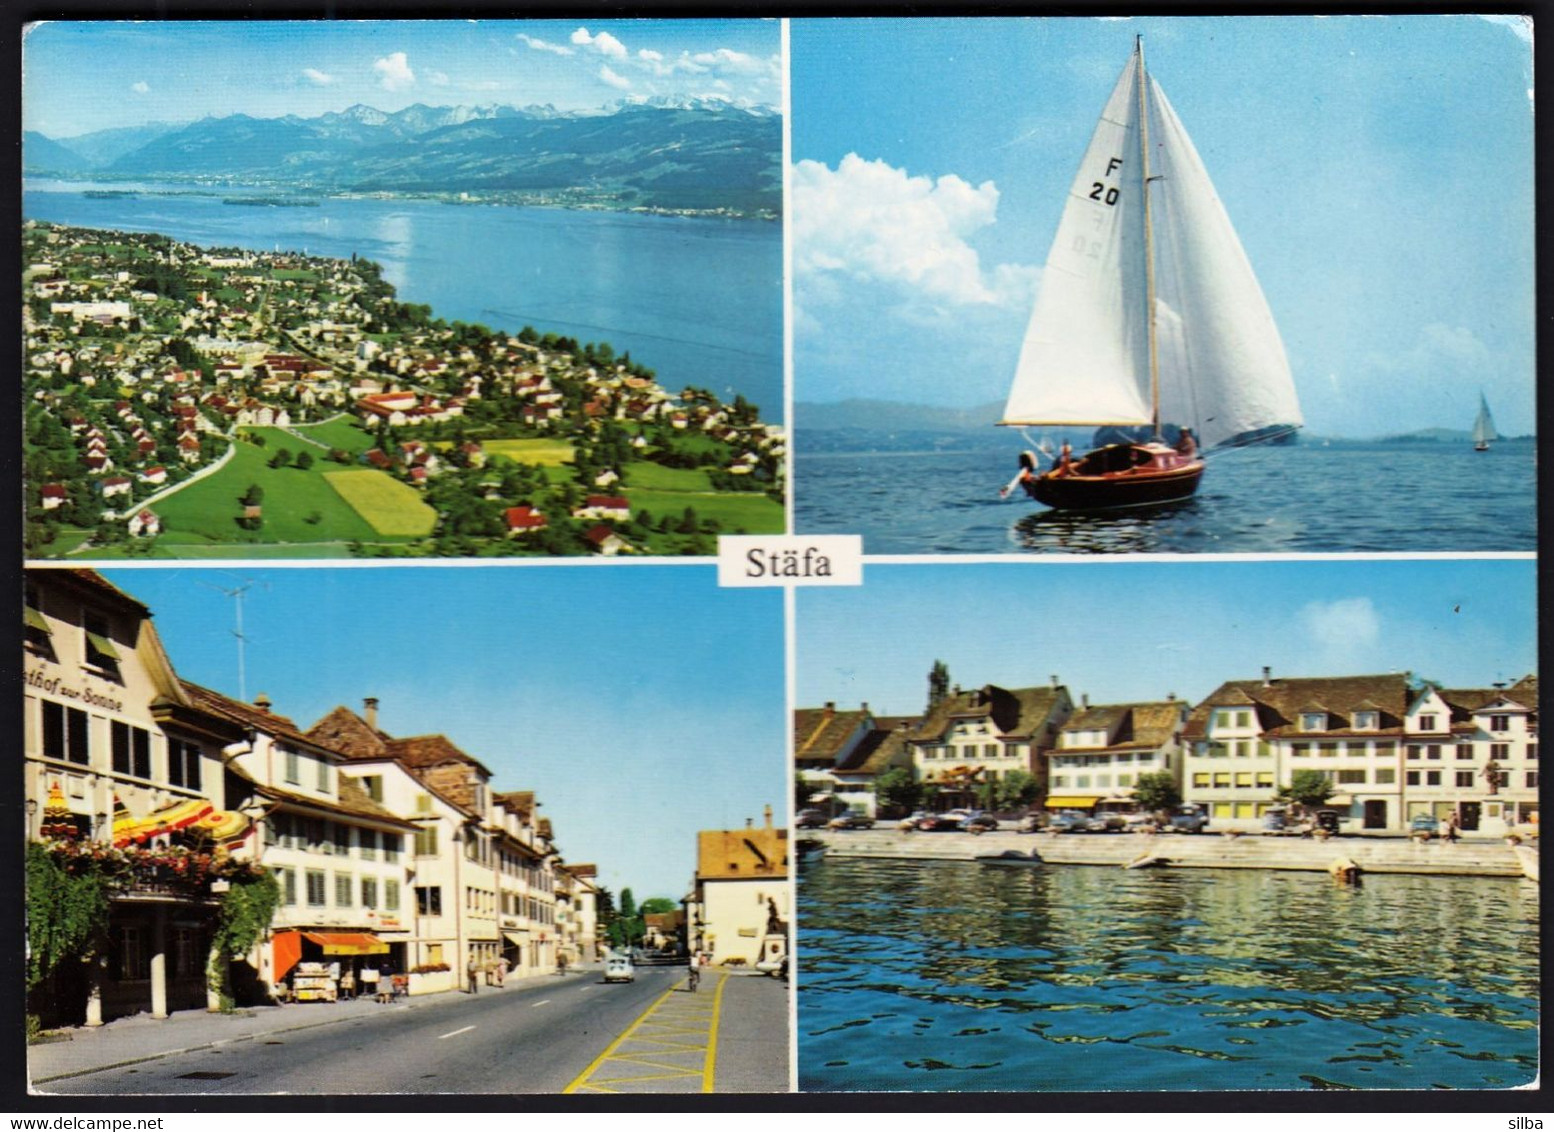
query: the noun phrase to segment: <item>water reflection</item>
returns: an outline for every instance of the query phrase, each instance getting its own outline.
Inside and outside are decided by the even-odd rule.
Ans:
[[[1324,874],[1192,870],[1135,872],[1085,867],[998,871],[966,863],[827,860],[801,877],[799,983],[801,1083],[813,1089],[1024,1089],[1108,1086],[1131,1089],[1362,1087],[1506,1087],[1530,1080],[1537,1070],[1538,889],[1521,881],[1381,876],[1361,890],[1334,886]]]

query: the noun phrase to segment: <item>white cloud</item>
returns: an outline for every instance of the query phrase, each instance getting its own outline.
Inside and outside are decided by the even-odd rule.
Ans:
[[[135,93],[142,94],[148,93],[150,89],[148,84],[143,81],[138,81],[130,87]]]
[[[722,72],[738,74],[755,74],[765,69],[765,64],[752,56],[725,48],[721,48],[710,52],[698,53],[690,58],[699,66]]]
[[[630,80],[616,73],[606,64],[601,64],[598,77],[607,84],[617,89],[624,90],[630,89],[632,85]]]
[[[563,56],[569,56],[575,54],[572,49],[564,45],[556,44],[522,33],[518,33],[517,38],[532,49],[551,53]]]
[[[379,76],[379,82],[383,89],[390,91],[398,91],[415,84],[415,74],[409,65],[406,52],[396,52],[373,62],[373,69]]]
[[[444,73],[437,71],[432,71],[427,73],[427,77],[432,84],[438,86],[446,86],[450,85],[450,77]]]
[[[1370,598],[1361,597],[1334,600],[1330,602],[1312,602],[1302,608],[1299,617],[1303,629],[1314,645],[1330,656],[1336,654],[1346,654],[1376,646],[1380,637],[1379,617]]]
[[[580,27],[569,36],[572,44],[580,46],[589,46],[608,57],[618,59],[625,59],[628,53],[624,45],[608,32],[602,32],[597,35],[591,35],[585,27]]]
[[[835,170],[809,159],[795,164],[791,181],[795,275],[809,282],[828,273],[890,286],[913,297],[952,305],[1022,305],[1028,300],[1035,274],[1033,269],[1008,265],[984,273],[978,252],[966,239],[995,223],[999,192],[991,180],[975,187],[954,174],[932,179],[849,153]]]
[[[313,68],[304,68],[302,74],[309,82],[320,86],[329,85],[337,82],[337,77]]]
[[[642,60],[651,63],[662,62],[663,58],[662,53],[648,49],[642,49],[637,52],[637,57]]]

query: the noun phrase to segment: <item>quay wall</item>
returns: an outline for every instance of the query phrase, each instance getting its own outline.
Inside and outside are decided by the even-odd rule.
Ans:
[[[902,832],[891,829],[846,831],[804,831],[804,836],[823,842],[830,857],[966,860],[1011,849],[1037,852],[1049,864],[1123,866],[1149,854],[1168,859],[1170,867],[1275,869],[1326,872],[1335,858],[1348,857],[1368,873],[1520,877],[1522,866],[1512,845],[1492,841],[1418,842],[1403,838],[1337,837],[1325,841],[1292,837],[1167,834],[1057,834]]]

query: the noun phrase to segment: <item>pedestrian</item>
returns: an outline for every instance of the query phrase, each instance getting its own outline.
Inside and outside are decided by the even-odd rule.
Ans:
[[[690,958],[688,974],[688,990],[693,993],[697,991],[700,977],[699,953],[693,952]]]
[[[478,968],[474,953],[470,954],[467,964],[468,994],[478,994]]]
[[[508,963],[505,957],[498,960],[495,967],[495,982],[497,987],[501,988],[505,986],[505,978],[508,971]]]
[[[369,962],[361,971],[361,988],[363,996],[376,999],[382,1001],[379,992],[379,982],[380,974],[377,968]]]
[[[1450,814],[1445,818],[1444,829],[1442,836],[1444,840],[1450,843],[1454,843],[1458,840],[1457,825],[1456,819],[1454,814]]]
[[[356,995],[356,981],[354,968],[346,968],[342,975],[340,983],[340,995],[348,1000],[354,999]]]

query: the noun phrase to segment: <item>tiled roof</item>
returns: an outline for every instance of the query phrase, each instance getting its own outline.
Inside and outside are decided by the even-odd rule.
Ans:
[[[303,733],[290,718],[263,709],[231,698],[183,679],[180,686],[195,706],[285,741],[333,750],[328,745]]]
[[[1215,707],[1256,705],[1260,730],[1271,737],[1304,733],[1298,725],[1302,710],[1323,710],[1331,715],[1328,731],[1343,731],[1352,727],[1353,713],[1359,710],[1380,711],[1379,730],[1399,730],[1409,701],[1408,677],[1402,673],[1386,674],[1336,677],[1288,678],[1226,682],[1193,708],[1184,735],[1189,739],[1205,738],[1211,713]]]
[[[1032,737],[1049,717],[1067,691],[1061,687],[1045,686],[1017,689],[1005,689],[992,684],[981,688],[948,695],[932,709],[911,738],[913,742],[933,742],[942,738],[954,720],[987,718],[1001,735],[1019,738]]]
[[[920,722],[916,717],[878,717],[874,720],[875,726],[846,758],[833,768],[840,772],[876,775],[894,764],[905,765],[911,761],[907,751],[906,738]]]
[[[870,719],[869,712],[862,710],[838,711],[831,705],[821,708],[809,708],[797,709],[794,714],[795,763],[831,766],[842,756],[844,746]]]
[[[107,598],[132,611],[139,617],[151,616],[149,608],[114,585],[94,570],[82,568],[70,568],[63,570],[50,570],[28,571],[30,575],[46,580],[62,577],[66,577],[86,587],[99,598]]]
[[[1176,733],[1186,707],[1182,701],[1170,700],[1116,705],[1096,705],[1077,711],[1061,729],[1065,733],[1103,729],[1110,740],[1097,749],[1116,749],[1123,748],[1153,750],[1169,742]],[[1065,746],[1064,750],[1087,749]]]
[[[389,755],[412,770],[421,770],[451,762],[460,762],[476,766],[489,777],[490,771],[476,759],[464,752],[441,733],[400,739],[386,739],[386,750]]]
[[[307,733],[312,740],[329,746],[354,759],[373,759],[387,757],[387,737],[372,728],[351,710],[338,705],[312,726]]]
[[[788,874],[787,843],[787,828],[755,827],[738,830],[698,832],[697,880],[720,879],[724,880],[785,878]]]

